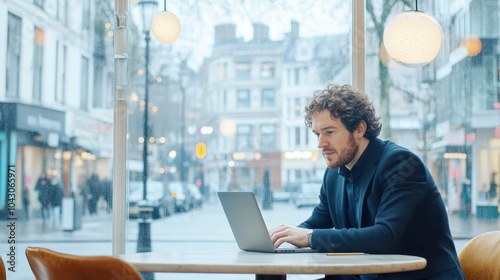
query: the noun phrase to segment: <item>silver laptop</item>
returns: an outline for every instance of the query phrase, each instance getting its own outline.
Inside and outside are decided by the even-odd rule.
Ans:
[[[283,244],[278,248],[274,248],[258,204],[252,192],[217,192],[228,221],[238,246],[242,250],[249,251],[275,253],[318,252],[310,248],[300,248],[288,243]]]

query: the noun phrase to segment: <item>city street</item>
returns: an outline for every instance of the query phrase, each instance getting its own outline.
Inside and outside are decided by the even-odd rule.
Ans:
[[[8,279],[31,280],[33,277],[24,254],[25,246],[36,246],[47,247],[57,251],[68,253],[83,255],[111,254],[112,249],[111,236],[112,232],[111,215],[101,211],[98,215],[93,217],[85,216],[82,229],[72,232],[66,232],[59,230],[50,222],[43,224],[40,219],[28,222],[20,222],[17,231],[17,269],[16,273],[8,272]],[[220,204],[215,199],[207,203],[201,208],[185,213],[178,213],[169,217],[154,221],[151,226],[153,251],[167,251],[171,249],[202,250],[239,250],[236,244]],[[292,204],[275,203],[273,210],[262,211],[268,227],[276,226],[282,223],[297,224],[310,214],[311,208],[296,209]],[[130,220],[127,226],[127,252],[136,252],[137,246],[138,220]],[[209,274],[203,275],[202,279],[254,279],[253,275],[223,275]],[[155,274],[155,279],[194,279],[197,275],[187,274]],[[310,275],[305,278],[298,275],[288,279],[311,279]],[[6,259],[6,254],[2,252],[2,258]],[[5,231],[2,231],[1,236],[5,236]]]
[[[8,279],[31,280],[33,277],[24,254],[25,246],[38,246],[47,247],[57,251],[81,255],[109,255],[112,251],[111,235],[112,231],[111,215],[102,211],[96,216],[85,216],[82,229],[72,232],[65,232],[61,230],[51,222],[44,223],[40,220],[35,219],[28,222],[19,222],[16,231],[16,273],[8,272]],[[239,250],[235,242],[218,199],[214,199],[210,202],[204,204],[202,208],[154,221],[151,226],[152,238],[152,250],[160,252],[174,249],[197,250]],[[292,204],[284,203],[274,203],[272,210],[263,211],[264,218],[269,229],[282,223],[297,224],[308,216],[312,208],[297,209]],[[467,224],[456,215],[452,215],[450,219],[453,233],[456,238],[457,251],[461,249],[468,239],[477,232],[498,229],[498,221],[482,221],[470,218]],[[129,220],[127,227],[127,252],[136,252],[137,246],[138,220]],[[206,274],[201,279],[213,280],[218,279],[254,279],[253,275],[228,275]],[[175,279],[184,280],[193,279],[201,276],[194,274],[157,274],[154,279]],[[287,277],[293,280],[318,278],[322,275],[295,275]],[[1,240],[7,240],[6,230],[1,230]],[[2,258],[6,261],[6,248],[2,245]]]

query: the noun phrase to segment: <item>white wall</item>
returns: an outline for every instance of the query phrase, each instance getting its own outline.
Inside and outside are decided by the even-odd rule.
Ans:
[[[59,57],[59,71],[63,71],[63,64],[67,63],[66,82],[66,88],[61,89],[66,96],[67,103],[70,107],[79,108],[80,97],[81,61],[82,54],[89,59],[89,102],[92,102],[93,52],[93,40],[88,38],[93,34],[82,33],[82,3],[78,1],[69,1],[68,6],[69,15],[68,19],[69,25],[67,30],[55,17],[57,8],[55,0],[45,1],[45,12],[34,6],[31,2],[15,0],[0,1],[0,54],[0,65],[6,65],[7,31],[8,11],[22,18],[22,27],[19,95],[21,103],[33,103],[32,97],[33,81],[33,51],[34,43],[33,38],[35,25],[45,30],[42,85],[42,104],[47,107],[60,107],[59,104],[54,104],[56,91],[56,87],[61,84],[61,76],[57,79],[60,84],[56,85],[56,53]],[[0,98],[5,98],[5,67],[0,67]],[[63,48],[65,44],[68,50],[66,63],[63,60]],[[57,42],[59,42],[60,52],[56,52]]]

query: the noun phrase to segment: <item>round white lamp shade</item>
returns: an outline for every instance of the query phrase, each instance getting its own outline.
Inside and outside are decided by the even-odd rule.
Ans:
[[[383,41],[388,54],[396,62],[405,66],[416,67],[424,65],[432,61],[437,55],[440,49],[443,37],[441,27],[436,19],[429,15],[419,11],[406,11],[395,16],[387,25],[384,31]]]
[[[152,32],[156,39],[163,43],[170,43],[174,41],[179,37],[181,30],[181,25],[179,20],[176,15],[169,11],[162,11],[156,15],[152,23]]]

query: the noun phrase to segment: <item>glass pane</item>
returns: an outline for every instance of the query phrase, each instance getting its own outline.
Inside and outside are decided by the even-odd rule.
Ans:
[[[263,214],[269,228],[283,223],[298,224],[310,215],[312,208],[293,204],[303,185],[320,185],[326,165],[318,148],[317,138],[304,124],[304,106],[312,93],[330,83],[352,83],[352,53],[360,46],[352,46],[352,1],[277,1],[168,1],[167,9],[177,15],[181,22],[182,32],[177,40],[168,44],[160,43],[152,33],[147,36],[142,32],[139,1],[129,2],[126,74],[127,79],[127,125],[126,130],[127,186],[116,186],[126,191],[126,252],[135,252],[144,248],[159,252],[187,248],[203,250],[215,245],[228,250],[238,250],[216,195],[217,190],[254,191],[260,204],[264,202],[267,172],[274,203]],[[5,74],[0,76],[0,165],[0,217],[6,225],[14,206],[16,230],[0,233],[4,241],[15,239],[17,272],[8,271],[8,279],[31,279],[32,275],[23,253],[26,246],[43,246],[62,252],[88,255],[112,254],[112,200],[114,112],[115,78],[115,0],[80,1],[11,1],[0,1],[4,24],[0,24],[0,64]],[[500,79],[498,46],[499,4],[495,1],[422,1],[419,10],[434,16],[442,26],[443,40],[437,57],[430,63],[419,67],[403,66],[391,59],[382,43],[384,27],[397,13],[415,8],[406,5],[412,1],[367,1],[365,15],[365,78],[366,90],[383,122],[382,139],[396,142],[417,154],[430,170],[446,205],[452,232],[458,250],[474,235],[500,227],[498,213],[500,175]],[[16,177],[14,205],[9,204],[8,175]],[[203,275],[203,279],[249,279],[247,275]],[[197,158],[195,146],[206,143],[206,156]],[[175,279],[192,279],[194,275],[175,275]],[[163,10],[163,1],[158,1],[158,12]],[[167,275],[156,274],[156,279],[167,279]]]
[[[382,138],[389,139],[411,150],[421,157],[432,174],[446,205],[452,233],[459,251],[463,245],[464,240],[486,231],[493,230],[498,227],[499,202],[497,189],[498,149],[495,145],[499,136],[500,118],[498,86],[498,54],[496,48],[499,31],[489,25],[498,23],[498,3],[494,1],[474,1],[458,4],[450,8],[445,1],[419,2],[419,10],[436,18],[442,27],[443,41],[436,58],[426,65],[413,67],[396,62],[387,52],[382,39],[384,27],[398,12],[416,9],[405,5],[402,1],[388,1],[395,4],[390,11],[383,11],[376,1],[367,1],[366,25],[367,33],[366,77],[367,93],[371,95],[383,122]]]

